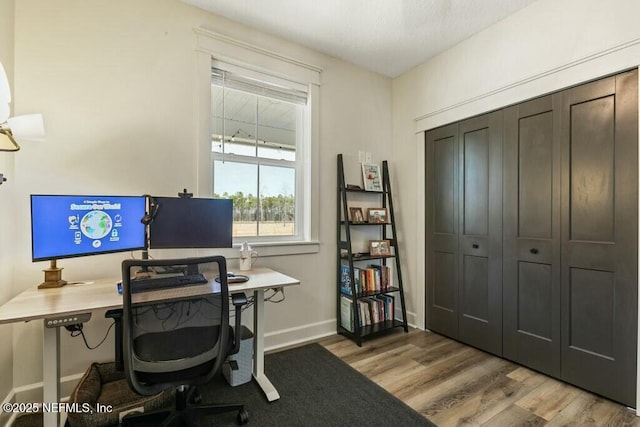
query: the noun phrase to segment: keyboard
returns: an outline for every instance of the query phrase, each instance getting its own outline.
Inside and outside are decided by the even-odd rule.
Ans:
[[[131,282],[131,292],[133,293],[142,292],[187,286],[208,283],[208,281],[203,274],[180,275],[175,275],[165,276],[161,275],[142,279],[133,279]]]

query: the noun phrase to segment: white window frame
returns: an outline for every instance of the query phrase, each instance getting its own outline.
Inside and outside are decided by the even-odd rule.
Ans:
[[[309,131],[307,110],[311,108],[307,94],[307,102],[305,106],[300,105],[302,112],[297,112],[296,141],[295,150],[296,154],[295,161],[277,159],[258,156],[255,149],[253,155],[245,155],[221,152],[211,152],[212,163],[216,161],[225,161],[233,163],[249,164],[257,166],[269,166],[289,168],[295,170],[295,234],[286,236],[259,236],[234,237],[234,243],[241,243],[245,241],[254,244],[259,243],[294,242],[306,240],[304,224],[308,219],[304,214],[305,191],[310,191],[302,184],[305,171],[304,165],[305,151],[310,145],[311,136]],[[214,58],[212,62],[216,69],[241,75],[243,77],[249,77],[261,82],[272,83],[291,88],[293,85],[281,79],[274,81],[273,77],[250,71],[219,61]],[[304,86],[295,84],[295,89],[307,93],[308,88]],[[260,182],[259,167],[257,172],[258,186]],[[215,191],[215,179],[213,185]],[[256,123],[261,119],[258,117]],[[258,220],[258,231],[260,225]]]
[[[252,247],[259,248],[261,256],[282,255],[319,252],[319,218],[313,213],[318,211],[319,203],[318,191],[313,191],[319,185],[319,100],[320,68],[229,37],[204,28],[196,28],[197,42],[196,48],[198,59],[198,151],[196,165],[197,183],[196,194],[201,197],[210,197],[213,193],[213,158],[211,150],[211,70],[213,66],[229,70],[231,68],[241,69],[244,75],[256,74],[265,81],[278,84],[285,81],[304,86],[308,94],[308,105],[305,109],[304,123],[309,127],[302,130],[309,142],[301,144],[296,154],[300,167],[296,171],[296,189],[296,198],[301,197],[301,201],[297,201],[296,217],[301,219],[301,225],[297,239],[287,239],[260,237],[252,242]],[[239,237],[234,243],[234,250],[225,250],[222,254],[231,258],[237,257],[237,249],[243,240]],[[245,156],[236,156],[242,158],[241,162],[249,162]],[[232,161],[230,154],[226,154],[228,160]]]

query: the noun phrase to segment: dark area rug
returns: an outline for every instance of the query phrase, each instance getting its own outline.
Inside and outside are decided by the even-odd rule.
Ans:
[[[304,346],[268,355],[265,359],[265,372],[280,394],[280,400],[269,402],[255,381],[239,386],[231,387],[221,374],[208,384],[199,386],[203,403],[243,403],[249,414],[248,426],[424,426],[434,425],[403,403],[318,344]],[[202,426],[236,426],[237,412],[212,416],[202,422]],[[19,423],[15,425],[41,425],[41,418],[37,421],[30,417],[35,424]]]
[[[268,402],[261,390],[255,382],[236,387],[229,387],[223,377],[202,388],[203,401],[216,401],[242,402],[249,412],[250,420],[248,425],[261,426],[428,426],[434,425],[396,398],[355,370],[317,343],[269,355],[265,359],[265,372],[280,394],[279,401]],[[213,417],[210,425],[235,425],[235,417],[231,415]]]

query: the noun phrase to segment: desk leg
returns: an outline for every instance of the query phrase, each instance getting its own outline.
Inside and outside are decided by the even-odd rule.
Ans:
[[[264,290],[254,290],[254,345],[253,376],[260,386],[266,395],[268,401],[274,401],[280,398],[278,392],[266,376],[264,372]]]
[[[43,324],[44,331],[43,335],[44,339],[43,344],[43,403],[55,403],[59,402],[59,341],[60,337],[59,328],[48,328]],[[55,412],[44,412],[44,426],[59,426],[59,413]]]

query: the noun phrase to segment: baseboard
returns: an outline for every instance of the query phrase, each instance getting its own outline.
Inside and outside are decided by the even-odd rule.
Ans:
[[[324,321],[288,329],[281,330],[265,334],[265,352],[279,350],[318,340],[336,334],[336,319],[332,319]],[[407,322],[410,327],[419,329],[416,319],[416,314],[412,312],[407,312]]]
[[[14,394],[14,402],[42,402],[43,398],[43,383],[41,382],[31,384],[14,388],[10,394]],[[67,401],[73,390],[84,374],[83,373],[61,377],[60,382],[60,391],[61,401]]]
[[[411,312],[407,312],[407,322],[409,326],[413,328],[420,329],[418,325],[420,323],[416,321],[417,317],[416,313]]]
[[[272,351],[301,344],[307,342],[314,341],[332,335],[336,333],[336,319],[329,320],[301,326],[277,331],[265,334],[265,351]]]

